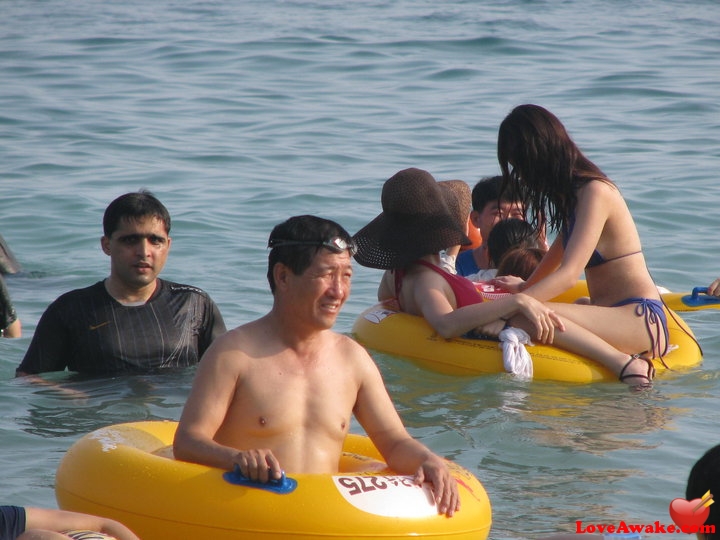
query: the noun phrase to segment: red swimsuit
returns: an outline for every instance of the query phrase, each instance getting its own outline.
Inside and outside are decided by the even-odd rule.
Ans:
[[[443,277],[447,282],[451,288],[455,296],[456,304],[458,308],[483,302],[483,297],[477,290],[472,282],[464,277],[448,273],[441,268],[423,260],[418,260],[416,262],[434,271]],[[405,271],[395,270],[395,286],[396,296],[399,296],[400,291],[405,273]]]

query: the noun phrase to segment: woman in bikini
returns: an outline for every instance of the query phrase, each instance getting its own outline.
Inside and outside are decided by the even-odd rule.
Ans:
[[[518,293],[490,302],[484,302],[470,280],[442,270],[438,252],[445,247],[470,242],[463,232],[466,225],[453,218],[439,186],[430,173],[417,169],[402,170],[385,182],[382,192],[382,213],[354,235],[357,248],[356,261],[364,266],[386,270],[378,291],[379,300],[395,299],[402,311],[424,317],[440,336],[447,338],[461,336],[472,331],[496,336],[509,322],[525,330],[537,342],[550,343],[593,359],[613,370],[627,361],[628,355],[616,349],[591,332],[570,321],[562,319],[552,307],[526,294]]]
[[[516,107],[501,123],[498,138],[498,157],[504,180],[503,191],[525,202],[536,227],[546,225],[559,234],[539,266],[526,282],[512,277],[497,278],[497,283],[514,292],[520,291],[541,301],[548,301],[572,287],[584,271],[590,295],[590,304],[552,304],[552,308],[564,318],[592,332],[627,356],[611,367],[622,381],[635,386],[649,386],[654,373],[651,358],[663,356],[669,350],[666,316],[660,296],[646,266],[637,229],[625,201],[616,185],[580,151],[558,119],[544,108],[529,104]]]

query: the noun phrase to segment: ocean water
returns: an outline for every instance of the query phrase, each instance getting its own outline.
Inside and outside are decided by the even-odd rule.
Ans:
[[[84,433],[108,424],[145,419],[178,419],[194,372],[84,380],[63,373],[51,376],[61,387],[36,386],[12,377],[46,305],[64,291],[93,283],[108,274],[108,261],[99,248],[102,212],[110,200],[127,191],[148,187],[164,201],[173,216],[173,247],[163,276],[205,288],[218,303],[229,327],[264,314],[271,304],[266,281],[266,238],[272,226],[292,215],[310,213],[337,220],[353,233],[378,213],[381,184],[398,170],[411,166],[427,169],[439,179],[475,180],[499,172],[495,150],[497,126],[514,105],[538,102],[556,113],[582,148],[623,190],[641,232],[648,264],[658,284],[683,292],[720,276],[717,172],[720,168],[720,72],[718,68],[720,7],[714,0],[618,0],[370,1],[295,0],[107,2],[4,0],[0,22],[0,231],[24,268],[6,281],[24,325],[24,338],[0,343],[0,503],[55,507],[53,474],[66,449]],[[450,377],[423,370],[399,358],[373,353],[397,406],[412,434],[436,451],[471,469],[485,485],[493,504],[492,539],[537,538],[547,533],[575,531],[575,523],[671,523],[667,506],[681,496],[690,465],[718,439],[720,312],[710,310],[685,315],[704,348],[703,367],[662,377],[649,394],[632,394],[621,384],[576,385],[517,381],[506,375],[471,378]],[[374,300],[380,272],[357,267],[351,296],[336,327],[348,333],[356,316]]]

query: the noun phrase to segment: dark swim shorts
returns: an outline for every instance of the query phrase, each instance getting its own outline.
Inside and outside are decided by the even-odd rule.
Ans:
[[[26,525],[26,516],[24,507],[12,506],[0,506],[0,540],[14,540],[25,531]]]

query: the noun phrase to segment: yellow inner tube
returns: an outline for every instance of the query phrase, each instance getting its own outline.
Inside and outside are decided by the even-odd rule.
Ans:
[[[439,515],[428,487],[413,486],[410,477],[394,475],[380,459],[380,455],[367,437],[350,434],[346,439],[339,474],[290,475],[298,484],[290,494],[279,494],[254,487],[238,486],[225,481],[221,470],[172,459],[171,445],[177,422],[156,421],[113,425],[87,434],[69,449],[58,468],[56,479],[56,495],[60,508],[106,516],[124,523],[144,540],[164,540],[172,538],[210,538],[214,540],[263,539],[307,539],[328,538],[359,539],[382,538],[485,539],[491,527],[491,509],[487,494],[480,483],[470,472],[456,464],[448,462],[460,492],[462,509],[451,518]]]
[[[397,311],[391,303],[381,303],[369,308],[359,315],[354,324],[352,333],[361,344],[377,351],[407,358],[427,369],[451,375],[478,375],[505,372],[503,357],[498,341],[491,340],[456,338],[446,339],[438,335],[422,317],[411,315]],[[617,376],[600,364],[592,360],[555,347],[538,344],[526,347],[533,361],[533,379],[585,383],[603,381],[617,381]],[[683,320],[673,311],[666,309],[670,341],[672,349],[663,359],[665,364],[658,359],[652,360],[659,375],[669,369],[685,369],[699,365],[702,360],[702,353],[693,333]],[[588,293],[584,282],[579,282],[575,287],[554,300],[560,302],[569,302]]]

